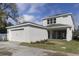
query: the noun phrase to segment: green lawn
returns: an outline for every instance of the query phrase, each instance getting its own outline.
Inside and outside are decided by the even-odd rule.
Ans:
[[[75,41],[73,40],[68,42],[63,40],[48,40],[47,42],[35,43],[28,43],[22,42],[21,45],[33,47],[41,48],[50,50],[59,51],[67,52],[74,53],[78,53],[79,55],[79,41]]]

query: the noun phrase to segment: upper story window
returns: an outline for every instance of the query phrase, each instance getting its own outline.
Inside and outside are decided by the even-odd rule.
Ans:
[[[47,24],[51,24],[56,23],[56,18],[48,18],[47,20]]]
[[[54,18],[54,23],[56,23],[56,18]]]
[[[47,24],[49,24],[49,19],[47,19]]]
[[[50,24],[52,24],[52,18],[50,18]]]

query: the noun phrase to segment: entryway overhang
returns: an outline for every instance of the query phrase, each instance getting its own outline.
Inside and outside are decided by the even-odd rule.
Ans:
[[[66,39],[68,41],[72,40],[72,31],[71,26],[70,26],[63,24],[52,24],[47,26],[48,34],[48,38],[51,39]]]
[[[60,30],[64,29],[71,28],[71,26],[63,24],[52,24],[47,26],[47,30]]]

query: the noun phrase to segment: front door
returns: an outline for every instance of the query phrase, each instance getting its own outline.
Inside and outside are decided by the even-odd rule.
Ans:
[[[66,39],[66,30],[61,30],[57,31],[54,31],[52,37],[54,39]]]
[[[56,30],[58,31],[54,30],[54,31],[49,32],[51,31],[48,31],[48,38],[51,39],[66,39],[66,30]],[[52,34],[50,33],[52,32]]]

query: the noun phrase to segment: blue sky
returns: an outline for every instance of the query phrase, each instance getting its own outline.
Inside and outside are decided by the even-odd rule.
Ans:
[[[23,3],[25,4],[21,3],[18,3],[17,5],[16,3],[18,10],[20,16],[26,15],[28,20],[32,21],[33,22],[41,24],[42,19],[43,17],[57,14],[66,13],[73,13],[75,22],[78,26],[79,22],[79,4],[75,3],[68,3],[70,4],[66,3],[34,3],[36,4],[32,3]]]

